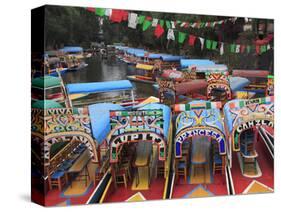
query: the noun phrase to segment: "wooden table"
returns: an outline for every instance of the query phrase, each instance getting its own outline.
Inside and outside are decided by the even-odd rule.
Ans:
[[[135,176],[136,184],[136,188],[141,182],[139,181],[144,180],[148,180],[148,184],[149,186],[149,181],[150,175],[149,168],[150,159],[152,151],[152,143],[150,142],[140,142],[137,144],[136,153],[136,157],[135,161],[133,165],[136,169],[136,173],[137,172]],[[146,179],[140,178],[140,172],[145,170],[142,169],[148,169],[147,174],[148,175],[144,178]]]
[[[208,149],[205,143],[210,141],[204,141],[201,139],[206,139],[206,137],[194,137],[192,143],[192,148],[191,163],[192,173],[194,173],[195,167],[200,168],[202,168],[204,172],[204,176],[205,174],[206,170],[206,165],[208,161],[207,158]]]
[[[68,169],[67,174],[74,175],[72,174],[82,173],[81,177],[83,177],[83,179],[74,180],[76,181],[80,180],[85,182],[85,185],[87,185],[89,175],[88,166],[87,168],[88,163],[90,160],[91,159],[89,150],[87,148],[76,160],[70,168]]]

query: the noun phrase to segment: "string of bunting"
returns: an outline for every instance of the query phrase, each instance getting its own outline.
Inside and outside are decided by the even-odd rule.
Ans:
[[[193,22],[183,21],[174,21],[159,19],[148,16],[140,15],[133,12],[129,12],[125,10],[114,9],[96,8],[89,8],[88,6],[87,10],[94,13],[98,16],[102,17],[107,16],[112,23],[119,23],[123,21],[128,21],[128,28],[136,29],[137,25],[141,25],[143,31],[145,31],[152,27],[154,28],[154,35],[157,39],[164,35],[166,28],[167,32],[167,39],[169,40],[178,41],[178,43],[183,45],[186,41],[189,46],[195,46],[195,41],[200,40],[201,50],[205,49],[210,50],[219,51],[220,55],[223,55],[227,49],[230,53],[234,53],[249,54],[255,52],[259,55],[266,52],[272,48],[269,42],[272,40],[273,36],[270,36],[258,42],[253,42],[253,44],[229,43],[222,42],[210,39],[179,31],[175,28],[195,28],[214,27],[217,25],[221,25],[229,21],[233,22],[234,24],[237,18],[229,18],[217,21],[209,22],[205,22],[197,21]],[[176,38],[175,32],[177,32],[177,40]]]

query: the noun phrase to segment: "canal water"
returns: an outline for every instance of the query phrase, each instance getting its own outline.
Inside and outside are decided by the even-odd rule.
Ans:
[[[74,83],[97,82],[108,81],[123,80],[127,79],[127,76],[134,74],[133,67],[119,60],[114,57],[110,57],[107,59],[102,59],[99,54],[94,56],[85,60],[85,62],[89,65],[85,68],[81,69],[77,71],[67,72],[62,76],[65,84]],[[138,82],[132,82],[135,88],[136,97],[140,97],[140,98],[152,96],[157,96],[157,93],[151,84],[142,83]],[[110,97],[111,94],[105,93],[103,94],[98,94],[104,97]]]

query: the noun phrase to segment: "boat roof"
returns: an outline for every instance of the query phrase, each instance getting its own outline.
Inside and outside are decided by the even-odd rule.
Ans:
[[[193,65],[215,65],[215,62],[212,61],[207,59],[181,59],[180,62],[181,68],[186,68]]]
[[[159,59],[163,56],[168,55],[166,54],[162,53],[164,54],[158,53],[149,53],[148,56],[149,59]]]
[[[229,79],[230,86],[232,91],[238,91],[242,89],[250,84],[250,82],[247,78],[241,77],[236,77],[230,76]]]
[[[233,76],[248,77],[262,78],[266,78],[269,74],[270,76],[270,71],[266,70],[242,70],[234,69],[232,72],[232,74]]]
[[[88,106],[91,124],[92,134],[100,145],[107,136],[111,129],[110,128],[110,111],[113,110],[123,110],[125,109],[121,106],[117,104],[109,103],[100,103],[91,105]]]
[[[212,103],[208,101],[200,100],[197,100],[190,102],[187,107],[198,106],[199,109],[193,110],[194,109],[187,110],[179,114],[177,118],[176,129],[176,133],[180,132],[183,129],[187,127],[193,127],[198,126],[198,123],[194,120],[196,120],[200,117],[204,117],[201,122],[199,126],[210,126],[214,127],[218,129],[222,132],[224,133],[224,129],[223,120],[220,114],[220,109],[215,107],[208,107],[208,105],[212,105]],[[205,107],[200,108],[201,105]]]
[[[125,108],[117,104],[109,103],[97,103],[99,104],[95,104],[88,106],[90,116],[92,133],[94,137],[100,145],[106,138],[111,129],[110,126],[110,111],[115,110],[125,110]],[[163,109],[163,113],[164,125],[163,124],[164,136],[167,138],[169,130],[170,124],[171,111],[169,107],[165,105],[156,103],[151,103],[137,109],[140,110]]]
[[[192,67],[196,68],[196,72],[202,73],[206,73],[206,72],[210,73],[215,72],[226,72],[228,71],[228,67],[226,65],[222,64],[217,64],[211,65],[211,64],[209,65],[193,65],[188,67],[192,68]]]
[[[67,84],[66,87],[69,94],[86,93],[99,93],[115,91],[127,90],[131,90],[134,88],[132,84],[129,80],[121,80],[117,81],[113,81],[97,82],[85,83],[81,83]]]
[[[237,111],[244,107],[244,102],[249,101],[251,101],[248,99],[235,99],[230,101],[225,104],[223,109],[226,126],[228,130],[228,132],[232,132],[234,126],[234,120],[235,120],[237,116],[233,111]],[[271,95],[270,97],[266,97],[260,98],[260,101],[264,104],[270,104],[272,103],[274,98]],[[238,124],[244,121],[240,119],[239,119],[237,124]]]
[[[161,60],[169,62],[174,62],[179,61],[184,58],[185,58],[185,56],[173,55],[162,55],[160,58]]]
[[[65,46],[64,48],[60,49],[60,51],[65,52],[67,53],[72,52],[76,53],[84,51],[83,50],[83,48],[78,46]]]
[[[147,70],[149,71],[153,69],[154,66],[152,65],[150,65],[138,63],[137,62],[136,69],[140,69]]]
[[[55,101],[51,100],[39,100],[37,101],[32,104],[32,108],[43,109],[59,108],[63,108],[63,106],[59,103]]]
[[[58,77],[50,76],[44,76],[42,77],[33,78],[32,81],[32,87],[34,87],[44,89],[57,86],[61,86],[61,81]]]

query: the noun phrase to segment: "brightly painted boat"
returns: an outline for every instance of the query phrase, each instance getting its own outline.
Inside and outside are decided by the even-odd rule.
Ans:
[[[232,174],[232,178],[234,187],[234,194],[243,194],[273,192],[274,180],[274,165],[273,161],[274,155],[274,141],[273,136],[269,139],[268,132],[274,132],[274,97],[272,96],[262,98],[242,100],[233,100],[226,103],[223,110],[227,135],[230,142],[229,151],[230,166]]]

